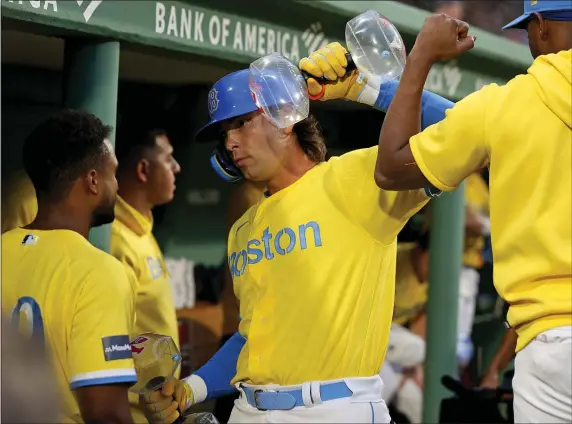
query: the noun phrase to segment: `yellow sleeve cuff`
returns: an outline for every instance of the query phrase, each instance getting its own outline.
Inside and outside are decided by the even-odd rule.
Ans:
[[[442,182],[429,168],[423,158],[420,150],[418,144],[422,142],[422,132],[412,137],[409,142],[411,151],[415,161],[417,165],[421,171],[427,179],[433,186],[442,191],[454,191],[457,187],[447,185]]]

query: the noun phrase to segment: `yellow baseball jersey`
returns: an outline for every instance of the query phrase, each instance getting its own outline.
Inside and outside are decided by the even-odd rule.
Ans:
[[[136,377],[128,338],[134,322],[134,287],[120,262],[106,253],[97,249],[78,233],[68,230],[39,231],[18,228],[2,234],[2,310],[25,332],[44,339],[51,355],[63,405],[63,422],[82,422],[79,407],[73,394],[73,390],[81,387],[119,383],[135,383]]]
[[[351,152],[317,165],[293,184],[269,197],[265,197],[247,211],[233,226],[229,234],[228,257],[235,293],[240,302],[241,321],[238,330],[247,340],[239,356],[236,375],[232,382],[242,381],[258,384],[290,385],[311,381],[375,375],[380,369],[385,353],[392,319],[395,282],[396,236],[408,219],[428,201],[424,190],[401,192],[382,191],[375,185],[374,174],[377,151],[375,147]]]
[[[151,216],[144,216],[128,204],[125,200],[118,196],[115,209],[116,218],[112,225],[110,251],[113,256],[123,263],[128,273],[132,275],[136,283],[136,299],[135,303],[136,319],[134,328],[131,334],[131,341],[140,334],[147,332],[170,336],[179,348],[178,326],[173,294],[167,269],[163,259],[162,253],[152,233],[153,221]],[[147,422],[139,405],[138,396],[130,393],[129,397],[132,407],[132,415],[136,423]],[[180,367],[175,376],[179,377]]]
[[[475,213],[482,214],[488,216],[489,204],[489,194],[487,184],[478,172],[468,176],[465,181],[465,200],[467,205],[474,210]],[[468,267],[479,269],[483,266],[483,262],[482,251],[485,244],[485,240],[483,236],[476,236],[466,235],[464,245],[463,260],[463,264]]]
[[[413,319],[422,311],[426,304],[428,286],[427,282],[419,282],[413,267],[412,257],[412,253],[417,243],[399,243],[397,247],[395,290],[395,299],[393,321],[398,324],[404,325],[409,321]]]
[[[494,261],[494,280],[498,292],[509,304],[508,321],[518,334],[517,350],[521,349],[540,333],[555,327],[572,325],[572,195],[572,169],[570,161],[572,154],[572,84],[572,49],[558,53],[538,57],[525,75],[518,76],[504,86],[489,85],[465,98],[448,111],[445,119],[410,139],[410,146],[418,166],[433,185],[443,190],[453,190],[465,178],[488,163],[490,169],[491,227]]]
[[[35,219],[37,212],[37,202],[35,190],[30,179],[24,170],[20,170],[11,175],[3,186],[2,191],[1,218],[1,232],[3,233],[9,230],[29,225]]]

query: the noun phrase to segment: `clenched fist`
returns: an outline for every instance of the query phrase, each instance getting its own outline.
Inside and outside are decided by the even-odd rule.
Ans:
[[[323,101],[343,98],[354,101],[359,101],[359,97],[364,89],[367,79],[365,78],[359,78],[359,72],[355,70],[347,72],[348,63],[346,57],[347,50],[339,42],[334,42],[312,53],[307,57],[302,58],[299,63],[299,68],[307,73],[314,78],[309,78],[307,82],[308,86],[308,91],[313,101],[318,99]],[[319,78],[325,78],[331,82],[322,86],[316,79]]]
[[[161,389],[144,395],[140,397],[140,402],[145,409],[145,414],[148,420],[152,424],[170,424],[176,421],[182,413],[194,403],[194,396],[192,390],[186,381],[172,378]]]
[[[426,18],[425,22],[417,37],[412,52],[425,58],[432,63],[439,61],[447,61],[458,57],[460,54],[473,48],[475,43],[476,37],[468,35],[469,29],[469,25],[465,22],[448,16],[444,14],[435,14]]]

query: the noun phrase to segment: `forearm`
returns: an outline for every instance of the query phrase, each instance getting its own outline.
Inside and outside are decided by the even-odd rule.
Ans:
[[[498,374],[504,370],[513,358],[515,354],[516,347],[517,341],[517,335],[515,329],[508,329],[504,336],[500,346],[491,363],[488,368],[486,373],[489,374],[491,373]]]
[[[219,397],[236,392],[236,388],[229,383],[236,374],[236,364],[241,351],[246,341],[243,336],[236,332],[217,352],[206,364],[190,376],[185,379],[192,388],[195,402],[198,403],[210,399]]]
[[[402,149],[407,145],[411,137],[421,132],[421,117],[423,88],[431,66],[430,62],[417,56],[413,50],[407,60],[400,84],[397,88],[392,102],[389,107],[380,133],[378,158],[379,172],[390,176],[395,170],[392,162],[399,162],[395,156]]]
[[[445,112],[454,106],[453,102],[427,90],[422,90],[421,109],[421,128],[422,130],[440,121],[445,118]],[[395,81],[390,81],[390,82],[383,84],[380,89],[379,94],[375,102],[374,107],[383,112],[387,112],[396,94],[396,92],[399,86],[399,82]]]

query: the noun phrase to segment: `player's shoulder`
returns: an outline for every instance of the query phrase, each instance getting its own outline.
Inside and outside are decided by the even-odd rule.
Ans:
[[[504,100],[512,101],[514,102],[515,97],[521,98],[523,94],[530,94],[529,89],[533,83],[534,79],[531,75],[526,74],[522,74],[516,76],[505,83],[490,83],[483,86],[478,90],[466,97],[466,99],[478,99],[488,106],[503,103]],[[518,107],[519,103],[512,105]]]
[[[112,255],[117,258],[128,257],[137,257],[136,248],[137,244],[141,238],[128,228],[124,223],[117,219],[115,219],[111,225],[110,248]]]
[[[116,218],[112,223],[111,226],[111,233],[112,237],[123,240],[128,240],[130,234],[132,233],[124,222]]]
[[[117,259],[113,256],[94,247],[90,253],[75,261],[74,266],[85,268],[85,276],[81,283],[84,289],[92,293],[98,293],[107,296],[131,296],[132,294],[134,285],[129,276],[124,265]]]
[[[260,202],[258,202],[248,208],[235,222],[232,226],[231,229],[231,233],[238,228],[242,226],[246,223],[251,222],[254,218],[258,209]]]
[[[22,168],[8,175],[4,184],[3,185],[9,194],[13,193],[17,193],[19,196],[23,194],[26,196],[33,196],[35,199],[35,191],[32,183],[26,172]]]
[[[338,156],[332,156],[327,162],[334,164],[341,161],[357,161],[373,157],[377,157],[378,145],[367,148],[362,148],[349,151]]]
[[[374,181],[374,173],[375,163],[377,159],[378,146],[372,146],[374,147],[356,149],[342,154],[338,156],[333,156],[328,160],[324,169],[325,173],[331,172],[335,175],[337,175],[342,178],[353,178],[358,175],[363,178],[369,178],[371,175],[371,181]]]
[[[59,229],[57,230],[40,230],[27,228],[16,228],[8,231],[2,234],[3,248],[10,250],[16,244],[31,246],[37,246],[43,252],[50,251],[54,257],[58,255],[67,255],[76,256],[76,253],[81,254],[91,249],[95,249],[86,239],[75,231]]]
[[[252,223],[253,222],[260,204],[260,200],[253,205],[248,208],[233,224],[229,232],[229,243],[232,243],[236,236],[239,230]]]
[[[75,266],[83,267],[92,273],[96,273],[98,274],[111,272],[122,268],[122,264],[116,258],[94,246],[88,240],[80,240],[76,239],[75,243],[68,245],[68,254],[72,257],[72,261]]]
[[[20,228],[16,228],[5,232],[1,235],[2,243],[2,247],[8,247],[13,241],[18,240],[22,238],[25,232],[25,231]]]

